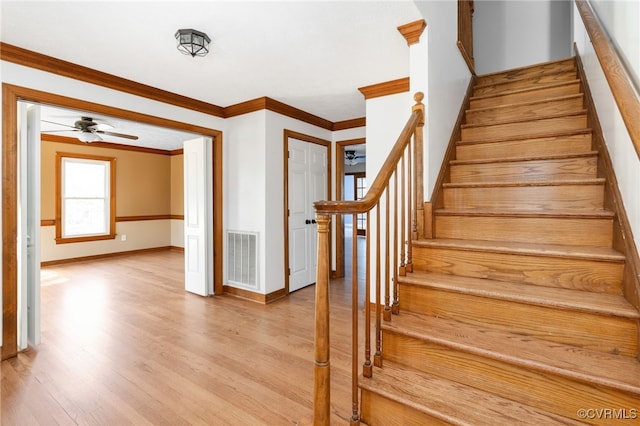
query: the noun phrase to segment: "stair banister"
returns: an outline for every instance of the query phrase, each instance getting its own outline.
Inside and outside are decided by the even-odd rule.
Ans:
[[[376,352],[374,356],[374,365],[381,366],[382,360],[380,350],[380,318],[381,314],[380,299],[380,216],[381,198],[385,195],[386,221],[384,225],[386,258],[385,263],[385,312],[391,313],[389,304],[397,304],[397,271],[390,271],[390,264],[396,270],[398,257],[402,267],[409,267],[411,262],[410,251],[405,257],[404,238],[421,238],[424,234],[423,207],[424,203],[423,180],[423,136],[424,116],[423,93],[419,92],[414,95],[415,104],[408,120],[364,198],[354,201],[337,200],[315,202],[317,229],[317,270],[316,274],[314,368],[314,425],[330,425],[330,337],[329,320],[330,222],[333,215],[353,215],[352,308],[353,315],[352,332],[352,405],[351,424],[359,424],[358,387],[358,313],[357,250],[355,225],[357,214],[367,213],[366,278],[365,290],[370,291],[369,258],[374,255],[378,260],[376,264],[376,340]],[[369,327],[370,320],[369,293],[365,297],[365,343],[363,373],[364,377],[371,377],[372,373]],[[376,246],[370,244],[370,212],[376,210]],[[394,234],[392,251],[390,247],[390,217],[389,212],[391,189],[394,197],[393,230]],[[398,215],[398,181],[400,181],[401,207]],[[392,253],[395,259],[391,264],[387,257]],[[389,284],[389,279],[394,281],[392,288]],[[398,225],[401,228],[398,242]],[[405,224],[412,229],[404,230]],[[391,290],[395,294],[391,300]]]

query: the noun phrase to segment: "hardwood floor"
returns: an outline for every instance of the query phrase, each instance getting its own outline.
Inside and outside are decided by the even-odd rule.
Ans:
[[[238,425],[283,425],[312,424],[314,285],[267,306],[229,296],[205,298],[186,293],[183,288],[183,256],[179,253],[163,251],[42,268],[42,344],[2,363],[1,423],[6,426],[73,424],[109,425],[177,424]],[[350,411],[350,326],[350,286],[340,279],[331,283],[332,423],[346,424]]]

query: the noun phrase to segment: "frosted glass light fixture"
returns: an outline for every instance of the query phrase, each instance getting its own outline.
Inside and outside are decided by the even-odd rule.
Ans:
[[[83,142],[88,143],[92,142],[101,141],[102,139],[99,135],[89,131],[83,131],[78,134],[78,139]]]
[[[180,29],[174,34],[177,41],[177,48],[181,53],[193,56],[204,56],[208,53],[209,49],[210,38],[205,33],[191,29]]]

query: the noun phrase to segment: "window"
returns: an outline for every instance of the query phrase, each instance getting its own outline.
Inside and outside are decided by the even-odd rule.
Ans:
[[[56,243],[64,243],[110,239],[115,239],[115,158],[63,153],[57,153],[56,233]]]

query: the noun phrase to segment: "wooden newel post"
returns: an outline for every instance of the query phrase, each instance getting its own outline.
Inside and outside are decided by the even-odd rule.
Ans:
[[[424,183],[423,172],[424,168],[423,137],[423,129],[425,122],[425,110],[423,102],[424,96],[423,92],[418,92],[413,96],[416,103],[412,108],[412,111],[420,113],[420,119],[415,130],[414,137],[414,173],[413,177],[415,192],[414,206],[415,212],[413,216],[413,232],[414,230],[413,240],[424,238]]]
[[[317,228],[317,263],[315,309],[315,332],[314,349],[315,353],[314,374],[314,426],[328,426],[330,422],[330,344],[329,333],[330,329],[329,310],[329,273],[330,269],[329,250],[329,234],[330,216],[326,215],[316,214]]]

